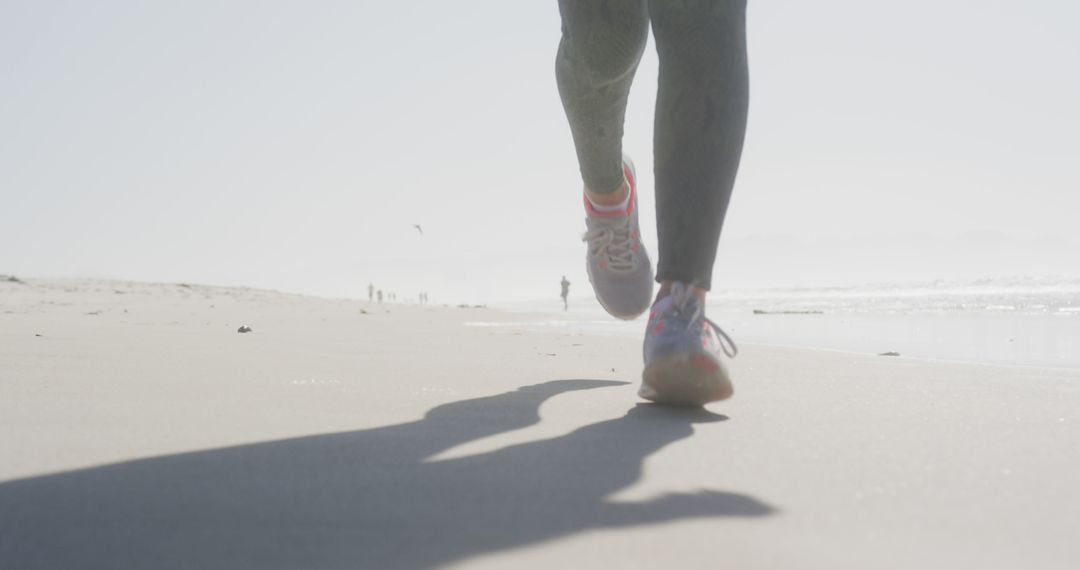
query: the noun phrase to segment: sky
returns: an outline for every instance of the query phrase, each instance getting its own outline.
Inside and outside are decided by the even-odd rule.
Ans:
[[[332,296],[365,296],[368,282],[406,299],[426,290],[435,302],[487,302],[556,296],[562,275],[586,293],[580,177],[552,71],[560,31],[556,0],[445,2],[191,0],[184,2],[0,0],[0,273],[31,277],[92,277],[252,286]],[[1078,3],[1065,1],[919,0],[902,3],[773,0],[749,3],[750,116],[744,155],[718,255],[713,287],[728,289],[1056,274],[1080,278],[1080,108]],[[651,149],[657,63],[650,39],[631,93],[624,148],[637,162],[645,246],[656,252]]]

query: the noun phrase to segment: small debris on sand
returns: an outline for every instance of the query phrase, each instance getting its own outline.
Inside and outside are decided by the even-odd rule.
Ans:
[[[361,309],[359,310],[361,314],[369,314],[365,309]]]
[[[785,315],[800,314],[824,314],[823,311],[817,310],[791,310],[769,311],[757,309],[753,309],[753,314],[758,315],[776,315],[781,314]]]
[[[252,328],[246,325],[242,325],[238,328],[237,332],[240,333],[247,333],[252,332]]]
[[[45,336],[41,333],[35,333],[34,337],[42,337]]]
[[[879,356],[901,356],[899,352],[891,351],[887,351],[889,352],[880,353]]]

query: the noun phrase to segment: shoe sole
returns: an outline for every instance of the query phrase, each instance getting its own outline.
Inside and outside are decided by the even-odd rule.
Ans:
[[[599,295],[595,294],[596,285],[593,282],[591,273],[588,273],[589,280],[594,289],[594,295],[598,303],[609,315],[620,320],[627,321],[631,321],[636,319],[646,312],[649,308],[648,304],[643,305],[641,309],[636,312],[630,313],[620,313],[613,310],[606,305]],[[653,288],[650,286],[649,293],[645,298],[652,298]]]
[[[644,368],[643,381],[639,394],[644,399],[663,404],[689,406],[701,406],[710,402],[728,399],[733,395],[733,387],[725,368],[704,355],[689,355],[683,354],[658,358]]]

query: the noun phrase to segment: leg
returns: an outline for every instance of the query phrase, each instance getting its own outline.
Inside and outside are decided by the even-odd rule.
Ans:
[[[571,129],[585,186],[591,193],[602,194],[616,192],[624,187],[622,148],[623,123],[627,100],[634,73],[646,43],[648,31],[648,16],[644,0],[560,0],[559,4],[562,21],[562,38],[557,55],[556,74],[559,91]]]
[[[558,87],[571,129],[585,187],[586,232],[583,238],[587,243],[586,268],[598,301],[611,315],[625,319],[635,318],[647,309],[652,298],[653,282],[652,264],[641,242],[636,195],[636,178],[632,162],[623,160],[622,149],[623,121],[631,83],[648,37],[647,0],[560,0],[562,32],[556,67]]]
[[[742,149],[748,102],[748,81],[745,34],[745,0],[650,0],[650,11],[660,64],[654,142],[658,231],[660,255],[657,279],[661,282],[661,290],[651,312],[644,345],[645,366],[640,396],[657,402],[698,405],[731,397],[734,391],[725,361],[738,353],[729,336],[704,316],[704,293],[710,288],[713,264]]]
[[[748,75],[745,26],[746,0],[651,0],[650,9],[660,66],[654,141],[659,257],[657,279],[666,285],[672,281],[690,284],[701,295],[711,287],[712,270],[720,234],[739,164],[746,125],[748,102]]]

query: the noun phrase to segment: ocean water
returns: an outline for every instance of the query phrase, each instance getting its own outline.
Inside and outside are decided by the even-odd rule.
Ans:
[[[876,354],[896,351],[903,356],[983,363],[1080,369],[1080,280],[1049,277],[980,279],[976,281],[879,284],[841,288],[774,289],[755,291],[713,291],[708,298],[709,315],[739,342],[828,349]],[[645,319],[628,322],[611,319],[593,298],[572,298],[569,311],[563,312],[560,299],[495,306],[521,316],[509,322],[473,322],[471,326],[517,326],[538,330],[641,337]]]

